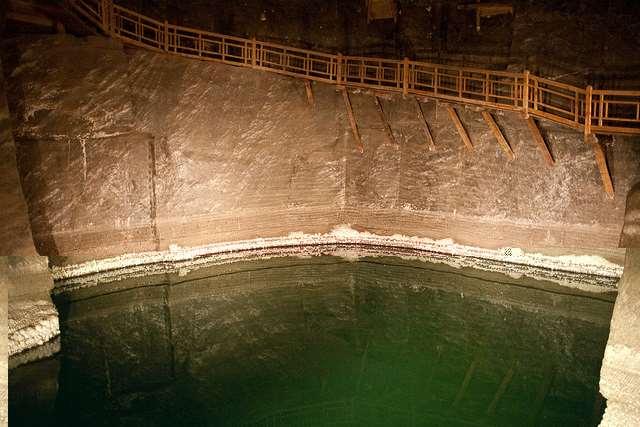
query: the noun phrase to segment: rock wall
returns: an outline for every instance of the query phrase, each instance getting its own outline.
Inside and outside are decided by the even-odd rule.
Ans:
[[[640,425],[640,406],[638,399],[640,391],[640,330],[640,248],[629,248],[627,252],[624,274],[620,284],[612,319],[609,337],[601,370],[600,387],[602,393],[607,399],[607,407],[601,427],[618,427]]]
[[[27,205],[23,194],[16,161],[16,150],[12,133],[11,119],[6,99],[6,90],[4,77],[2,73],[2,63],[0,57],[0,168],[2,172],[0,176],[0,207],[0,236],[4,236],[0,241],[0,255],[36,255],[30,227]]]
[[[8,425],[8,392],[7,388],[8,384],[8,360],[7,315],[8,305],[7,288],[3,286],[0,286],[0,426],[5,427]]]
[[[640,182],[629,191],[623,229],[622,233],[620,246],[623,247],[636,248],[640,248]]]
[[[0,284],[2,288],[7,290],[9,303],[8,316],[8,334],[3,336],[8,336],[8,355],[12,356],[47,343],[59,335],[58,318],[58,313],[51,299],[50,292],[53,287],[53,281],[48,266],[48,261],[46,257],[15,257],[0,257]]]
[[[388,141],[371,94],[359,90],[350,95],[365,146],[364,155],[356,150],[342,99],[333,86],[314,84],[315,108],[308,105],[301,80],[126,48],[104,38],[79,39],[63,35],[16,40],[5,52],[11,64],[7,71],[19,166],[37,249],[41,254],[95,258],[134,252],[285,235],[292,232],[326,233],[339,224],[351,223],[353,228],[384,235],[397,233],[438,239],[451,238],[461,244],[494,248],[499,246],[617,248],[623,221],[625,197],[630,185],[640,178],[640,145],[636,139],[618,137],[607,147],[617,198],[606,199],[591,148],[583,143],[581,134],[553,124],[540,123],[557,163],[552,169],[546,166],[524,122],[517,114],[495,114],[518,158],[508,163],[478,111],[457,107],[476,149],[476,155],[468,155],[442,103],[427,102],[422,105],[438,148],[432,152],[427,149],[413,101],[399,96],[382,96],[383,109],[392,127],[396,143]]]

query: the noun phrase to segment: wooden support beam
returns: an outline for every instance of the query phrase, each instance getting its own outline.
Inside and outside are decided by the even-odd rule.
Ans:
[[[595,154],[598,167],[605,190],[609,198],[614,198],[614,190],[606,159],[606,154],[602,145],[599,141],[595,140],[592,144]]]
[[[505,392],[508,386],[511,381],[514,374],[514,366],[511,366],[500,384],[492,401],[488,407],[486,412],[489,416],[493,415],[498,404],[502,396]]]
[[[503,134],[494,119],[492,115],[487,111],[483,111],[482,115],[485,121],[493,132],[496,139],[500,146],[511,161],[515,157],[511,148]]]
[[[380,116],[384,126],[385,130],[386,133],[390,143],[395,144],[397,143],[395,139],[391,128],[387,120],[380,100],[378,96],[374,94],[375,103]]]
[[[414,101],[417,109],[418,119],[422,126],[421,126],[425,135],[429,149],[430,150],[435,150],[435,146],[433,138],[427,122],[424,115],[422,108],[418,99],[414,97]]]
[[[535,121],[532,116],[526,119],[529,128],[533,136],[535,142],[543,155],[543,156],[549,167],[553,167],[555,162]]]
[[[311,81],[309,80],[305,80],[305,85],[307,98],[310,106],[313,107],[315,106],[315,101],[312,88]]]
[[[342,89],[343,98],[352,130],[356,145],[361,154],[362,152],[363,154],[364,148],[360,134],[353,113],[353,112],[347,89]]]
[[[467,149],[470,153],[474,153],[474,148],[472,144],[468,134],[464,128],[460,119],[455,109],[451,106],[446,106],[451,118],[454,123],[461,138]]]

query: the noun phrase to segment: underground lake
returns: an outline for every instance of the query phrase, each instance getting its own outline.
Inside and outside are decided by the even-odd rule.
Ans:
[[[124,277],[95,285],[54,292],[54,300],[60,313],[61,351],[46,359],[14,367],[9,374],[9,413],[11,426],[520,426],[598,426],[606,404],[598,391],[599,374],[615,298],[615,291],[592,292],[543,280],[390,256],[349,259],[335,256],[285,257],[237,261],[208,266]]]

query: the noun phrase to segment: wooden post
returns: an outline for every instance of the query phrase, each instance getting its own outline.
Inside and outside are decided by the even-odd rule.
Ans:
[[[336,79],[336,83],[339,85],[341,84],[342,78],[342,54],[338,54],[337,59]]]
[[[529,128],[533,135],[534,141],[539,148],[542,153],[545,160],[549,167],[553,166],[555,162],[551,154],[533,117],[530,117],[526,120]]]
[[[418,119],[422,125],[423,131],[427,140],[427,142],[430,151],[435,150],[435,146],[433,138],[427,122],[424,116],[423,110],[422,109],[420,103],[417,98],[414,97],[414,99],[416,106],[418,117]]]
[[[528,110],[529,106],[529,82],[530,72],[527,70],[525,70],[524,75],[523,98],[523,108],[525,119],[529,119],[529,114]]]
[[[392,130],[387,120],[382,106],[380,100],[377,95],[374,95],[374,98],[376,106],[382,121],[383,121],[384,128],[390,143],[395,144],[396,142],[395,138],[394,138]]]
[[[308,101],[311,107],[315,107],[315,102],[311,84],[311,80],[304,80],[305,84],[306,93],[307,95]]]
[[[493,132],[500,146],[511,161],[515,157],[512,150],[498,126],[491,114],[487,111],[483,111],[482,115],[485,121]]]
[[[591,133],[591,125],[592,103],[592,86],[588,85],[586,89],[585,108],[585,116],[584,135],[584,139],[585,143],[589,142],[589,136]]]
[[[438,68],[436,67],[434,67],[434,74],[433,78],[434,82],[434,94],[437,94],[438,92]]]
[[[255,68],[256,68],[257,62],[257,42],[255,37],[254,37],[250,40],[252,40],[252,67]]]
[[[613,199],[614,195],[614,191],[612,181],[607,164],[606,158],[606,154],[602,145],[597,139],[593,138],[592,144],[595,154],[598,167],[605,190],[609,198]]]
[[[101,2],[102,14],[102,23],[103,31],[107,34],[111,34],[111,27],[110,23],[111,7],[110,0],[102,0]]]
[[[490,85],[489,72],[485,73],[485,78],[484,82],[485,86],[484,88],[485,96],[485,102],[489,102]]]
[[[164,50],[167,51],[168,51],[169,47],[169,31],[168,22],[165,18],[164,23]]]
[[[452,120],[453,121],[462,140],[467,149],[470,153],[474,153],[474,148],[472,144],[468,134],[464,128],[460,119],[455,109],[450,106],[446,106]]]
[[[409,58],[405,57],[403,63],[403,94],[405,97],[408,93],[409,89],[409,77],[410,69]]]
[[[343,97],[349,120],[352,130],[354,138],[356,142],[356,145],[361,154],[362,152],[363,154],[364,148],[360,134],[354,117],[351,103],[349,97],[347,89],[342,89]]]
[[[598,122],[598,126],[602,126],[603,124],[603,118],[604,110],[603,112],[604,106],[604,95],[602,92],[599,97],[599,105],[598,118],[599,116]]]

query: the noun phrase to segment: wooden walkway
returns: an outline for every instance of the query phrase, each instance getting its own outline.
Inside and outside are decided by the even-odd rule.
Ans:
[[[640,91],[596,90],[591,87],[581,88],[536,76],[526,71],[521,73],[442,65],[411,60],[407,57],[402,60],[339,55],[296,48],[278,44],[220,34],[161,22],[115,4],[110,0],[68,0],[74,11],[107,34],[127,44],[176,55],[256,69],[346,87],[360,87],[433,98],[492,109],[521,112],[530,125],[536,125],[532,117],[546,119],[575,129],[584,133],[585,142],[593,145],[597,156],[597,161],[607,192],[613,196],[606,161],[602,160],[603,151],[593,134],[640,134]],[[546,151],[545,156],[550,164],[554,162]],[[496,135],[500,143],[506,142]]]

